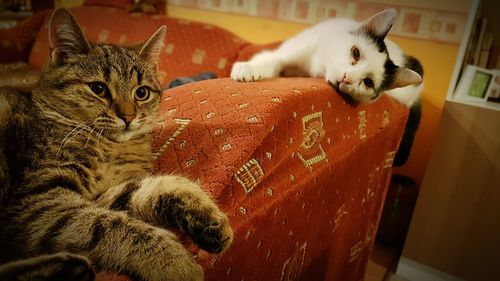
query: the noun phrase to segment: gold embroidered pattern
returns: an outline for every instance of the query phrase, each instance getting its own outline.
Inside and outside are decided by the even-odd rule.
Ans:
[[[360,241],[357,243],[350,249],[349,262],[352,262],[357,259],[360,255],[363,249],[363,241]]]
[[[118,44],[125,44],[126,40],[127,40],[127,36],[125,34],[121,34],[119,39]]]
[[[373,223],[370,225],[365,238],[365,245],[368,247],[370,247],[370,245],[376,234],[376,230],[377,230],[376,226],[377,226],[375,222],[371,222]]]
[[[207,56],[206,50],[196,49],[193,54],[192,57],[192,62],[195,64],[202,64],[205,59]]]
[[[264,177],[264,172],[260,165],[256,159],[251,159],[240,168],[238,172],[234,175],[235,179],[240,183],[246,193],[251,192],[260,182]]]
[[[346,206],[344,203],[337,211],[335,215],[334,224],[333,233],[340,225],[342,217],[348,214],[348,213],[346,210]]]
[[[298,157],[303,163],[307,168],[311,168],[311,166],[322,161],[327,160],[327,156],[322,147],[320,141],[322,140],[326,133],[323,127],[322,112],[315,112],[315,113],[302,117],[303,131],[303,140],[297,152]]]
[[[226,65],[227,63],[227,59],[223,58],[220,58],[217,64],[217,66],[219,69],[223,69]]]
[[[168,139],[161,147],[157,152],[153,153],[154,158],[156,158],[162,154],[168,147],[180,134],[188,125],[191,121],[190,119],[174,119],[174,122],[179,125],[175,132]]]
[[[307,250],[307,240],[297,249],[295,251],[292,256],[291,256],[284,262],[280,279],[280,281],[301,280],[301,279],[305,257]],[[296,246],[298,246],[298,241]]]
[[[109,30],[105,29],[104,29],[100,31],[98,35],[98,41],[99,43],[103,43],[107,42],[110,32]]]
[[[165,53],[170,54],[172,54],[174,50],[175,46],[173,43],[169,43],[168,45],[167,43],[164,49]]]
[[[367,137],[366,132],[367,122],[366,111],[360,111],[358,114],[359,126],[358,124],[359,134],[359,138],[362,140],[366,138]]]
[[[390,123],[391,113],[385,110],[384,110],[383,114],[382,127],[384,127],[388,125]]]
[[[162,84],[164,80],[167,75],[167,73],[163,71],[158,71],[157,74],[158,79]]]
[[[382,167],[387,168],[392,167],[393,163],[396,153],[395,151],[390,151],[392,152],[388,152],[384,161],[384,166]]]

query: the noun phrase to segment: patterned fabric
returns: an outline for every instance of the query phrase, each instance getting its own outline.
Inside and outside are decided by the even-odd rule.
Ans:
[[[158,151],[157,168],[159,173],[179,173],[200,181],[204,189],[210,192],[229,217],[235,232],[235,240],[229,250],[221,255],[212,255],[198,251],[199,261],[205,268],[206,280],[356,280],[362,280],[375,235],[392,169],[392,164],[408,115],[407,109],[385,96],[373,104],[353,106],[348,104],[321,79],[301,78],[282,78],[252,83],[239,83],[226,78],[195,83],[164,91],[162,109],[165,114],[165,125],[155,132],[154,150]],[[125,278],[101,274],[99,280],[128,280]]]
[[[127,10],[133,5],[134,1],[132,0],[105,0],[107,1],[99,0],[85,0],[83,3],[84,6],[97,6],[112,7],[119,8]]]
[[[167,6],[166,0],[85,0],[83,4],[85,6],[97,6],[112,7],[124,9],[128,11],[138,12],[142,12],[150,14],[166,14],[166,4]]]
[[[228,214],[235,232],[235,243],[221,257],[199,253],[206,270],[206,280],[263,280],[263,275],[268,280],[361,280],[373,241],[391,173],[392,164],[404,127],[408,111],[386,96],[373,104],[354,106],[345,103],[322,79],[300,78],[282,78],[254,83],[238,83],[226,78],[191,84],[163,92],[163,109],[166,125],[156,133],[155,149],[161,151],[157,163],[159,172],[178,172],[200,181],[204,189],[210,192]]]
[[[121,9],[97,7],[78,7],[70,10],[78,20],[89,40],[95,42],[102,43],[131,44],[136,43],[147,38],[162,25],[167,25],[166,45],[161,56],[162,62],[160,66],[159,78],[161,83],[165,84],[178,77],[195,75],[201,72],[208,71],[216,73],[218,77],[228,77],[231,67],[238,55],[239,50],[248,44],[229,32],[215,26],[175,19],[159,15],[152,16],[136,13],[131,14]],[[30,65],[37,69],[42,68],[48,56],[48,48],[47,19],[42,29],[38,34],[31,53],[29,61]]]

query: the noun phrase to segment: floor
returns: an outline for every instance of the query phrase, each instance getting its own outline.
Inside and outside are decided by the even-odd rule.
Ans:
[[[395,274],[395,273],[398,262],[399,261],[400,249],[397,247],[390,246],[379,243],[375,243],[366,271],[364,281],[409,281]]]

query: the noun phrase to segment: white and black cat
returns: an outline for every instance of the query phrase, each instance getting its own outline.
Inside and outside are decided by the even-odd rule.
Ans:
[[[410,107],[418,100],[423,84],[422,79],[423,69],[420,63],[415,58],[405,55],[395,43],[385,38],[396,19],[397,13],[393,8],[378,13],[363,22],[340,18],[327,20],[304,31],[282,43],[280,47],[272,51],[264,51],[257,54],[248,62],[236,62],[232,69],[231,76],[234,80],[246,82],[281,76],[305,75],[315,77],[323,77],[339,92],[347,95],[359,102],[365,102],[375,100],[380,94],[384,92],[406,106]]]

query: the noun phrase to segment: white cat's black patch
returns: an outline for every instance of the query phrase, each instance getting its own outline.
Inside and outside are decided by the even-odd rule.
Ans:
[[[383,53],[388,54],[387,49],[387,47],[384,41],[385,39],[386,38],[375,34],[372,30],[364,28],[352,33],[355,35],[363,37],[368,39],[375,44],[375,45],[380,53]]]
[[[420,75],[423,79],[424,72],[423,67],[420,62],[419,60],[412,56],[405,56],[405,61],[406,59],[404,66],[405,67],[414,71]]]
[[[389,89],[395,80],[396,74],[398,67],[388,58],[387,58],[384,64],[384,79],[381,84],[379,88],[379,92],[384,90]]]

